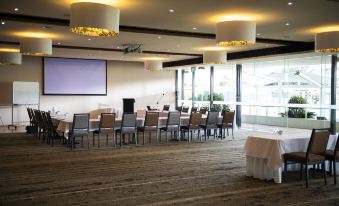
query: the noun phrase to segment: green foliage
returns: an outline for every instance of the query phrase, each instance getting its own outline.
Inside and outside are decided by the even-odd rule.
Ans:
[[[308,118],[313,118],[316,114],[313,112],[307,112],[307,115],[304,108],[296,107],[289,107],[287,113],[281,113],[279,114],[283,117],[286,117],[286,115],[290,118],[305,118],[305,114],[307,117]],[[301,96],[292,96],[288,102],[290,104],[308,104],[307,99],[306,99]]]
[[[230,110],[229,105],[213,104],[213,107],[212,107],[214,111],[223,112],[229,112]]]

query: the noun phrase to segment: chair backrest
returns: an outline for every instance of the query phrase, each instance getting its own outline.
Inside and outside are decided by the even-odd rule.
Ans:
[[[170,112],[168,113],[167,126],[170,125],[180,125],[180,112],[174,111],[172,112]]]
[[[330,133],[330,129],[329,128],[326,128],[322,129],[313,129],[312,132],[310,140],[308,146],[307,151],[307,155],[311,154],[315,154],[322,155],[325,153],[328,142],[329,137]]]
[[[150,111],[152,110],[150,106],[147,106],[147,110]]]
[[[190,125],[200,125],[201,123],[202,118],[202,114],[197,112],[192,112],[190,118],[189,126]]]
[[[184,113],[188,113],[189,111],[189,107],[187,106],[183,106],[181,112]]]
[[[47,120],[49,127],[52,131],[56,131],[56,128],[54,126],[53,121],[51,117],[50,112],[47,112],[46,114]]]
[[[206,125],[216,125],[218,122],[219,112],[215,111],[209,111],[208,114],[206,122]]]
[[[235,111],[231,111],[229,112],[224,112],[223,115],[223,119],[222,123],[225,124],[229,124],[234,122]]]
[[[336,157],[339,152],[339,133],[337,137],[334,153],[334,157],[335,155]]]
[[[170,105],[164,105],[163,110],[164,111],[169,111],[170,107]]]
[[[128,127],[136,127],[136,113],[124,113],[122,117],[122,121],[121,128]]]
[[[176,111],[177,111],[181,112],[182,110],[182,106],[178,106],[176,107]]]
[[[47,117],[47,112],[43,111],[40,112],[42,120],[43,128],[47,130],[51,128],[50,127]]]
[[[99,126],[99,130],[104,129],[114,129],[115,123],[115,118],[116,114],[114,113],[101,113],[101,116]]]
[[[198,108],[199,107],[192,107],[191,109],[191,113],[196,112],[197,112]]]
[[[33,121],[32,115],[31,112],[31,108],[28,108],[27,106],[27,111],[29,118],[31,124]]]
[[[158,127],[159,113],[160,112],[146,112],[146,115],[144,125],[146,127]]]
[[[87,130],[88,132],[89,128],[89,120],[90,114],[88,113],[83,113],[79,114],[74,114],[73,119],[72,130],[73,132],[79,130]]]
[[[37,122],[37,124],[40,128],[44,128],[42,127],[44,126],[42,117],[41,112],[40,110],[34,110],[35,117]]]
[[[207,113],[207,109],[205,108],[200,108],[199,112],[202,114],[206,114]]]

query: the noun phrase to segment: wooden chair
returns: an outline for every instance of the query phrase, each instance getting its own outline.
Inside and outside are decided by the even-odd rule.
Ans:
[[[330,163],[330,170],[332,173],[332,169],[333,167],[334,184],[338,183],[337,182],[336,177],[336,162],[339,161],[339,134],[336,141],[335,149],[333,150],[326,150],[325,153],[325,159],[329,161]]]
[[[136,113],[124,113],[122,117],[122,121],[121,126],[120,128],[116,130],[116,135],[119,134],[120,134],[120,148],[122,145],[122,138],[125,138],[125,135],[128,134],[128,135],[132,134],[135,140],[135,145],[137,145],[137,137],[136,132],[137,134],[136,121]],[[116,137],[117,139],[117,136]]]
[[[198,111],[198,107],[192,107],[191,109],[191,113],[194,113]]]
[[[86,136],[87,136],[87,145],[89,149],[89,117],[90,117],[89,113],[83,113],[81,114],[74,114],[73,119],[72,127],[68,135],[68,141],[69,147],[73,150],[75,146],[75,140],[77,137],[81,137],[81,145],[83,148],[83,137]]]
[[[209,111],[208,114],[205,124],[200,125],[200,127],[204,130],[205,140],[206,142],[207,140],[208,132],[211,132],[209,131],[214,130],[214,138],[216,134],[216,130],[218,129],[217,123],[218,123],[219,112],[213,111]]]
[[[234,127],[234,121],[235,111],[230,111],[232,112],[224,112],[223,115],[222,123],[217,125],[220,130],[220,136],[221,138],[225,138],[225,130],[227,130],[227,136],[229,136],[228,128],[232,129],[232,139],[234,139],[234,131],[233,133]]]
[[[169,111],[170,107],[170,105],[164,105],[163,107],[163,111]]]
[[[189,113],[189,107],[187,106],[183,106],[181,112],[182,113],[187,113],[185,114]]]
[[[202,114],[206,114],[207,113],[207,109],[205,108],[200,108],[199,112]]]
[[[59,139],[59,141],[61,141],[61,137],[57,132],[57,128],[58,126],[53,124],[53,121],[49,112],[47,112],[46,115],[47,120],[49,128],[49,136],[50,142],[53,147],[54,143],[54,139]]]
[[[188,141],[191,142],[189,141],[193,140],[193,131],[199,130],[198,131],[198,137],[200,140],[201,141],[200,133],[201,127],[200,128],[202,118],[202,114],[197,112],[194,112],[190,114],[189,124],[185,126],[182,126],[181,129],[183,135],[185,138],[185,134],[187,131],[188,135]],[[190,135],[191,132],[191,137]]]
[[[330,131],[327,127],[326,129],[313,129],[312,132],[308,146],[306,152],[298,152],[286,153],[283,155],[284,163],[284,179],[286,182],[287,178],[287,167],[288,163],[299,163],[300,165],[300,177],[302,177],[302,171],[304,165],[305,167],[306,183],[306,187],[307,189],[309,184],[308,165],[312,165],[321,164],[322,166],[323,173],[324,177],[325,185],[327,184],[326,178],[325,161],[325,156],[324,156],[326,149],[330,133]]]
[[[180,141],[180,135],[179,137],[180,127],[180,112],[174,111],[173,112],[169,112],[168,115],[166,126],[161,128],[160,129],[159,138],[161,142],[161,131],[164,131],[166,135],[166,141],[168,144],[168,132],[171,132],[171,138],[173,134],[177,136],[179,141]]]
[[[151,143],[151,135],[153,131],[154,133],[155,131],[157,140],[159,143],[158,136],[158,126],[159,116],[159,112],[146,112],[146,114],[144,124],[142,127],[138,127],[137,131],[139,132],[137,133],[142,132],[143,134],[143,144],[145,144],[145,132],[148,132],[149,134],[149,143]]]
[[[114,113],[101,113],[100,118],[99,129],[93,131],[93,147],[95,144],[95,137],[97,134],[98,138],[98,147],[100,147],[100,138],[102,134],[106,135],[106,145],[108,145],[108,138],[109,134],[112,134],[114,147],[115,146],[116,146],[117,141],[115,140],[114,142],[115,136],[115,129],[114,131],[115,125],[115,118],[116,114]]]

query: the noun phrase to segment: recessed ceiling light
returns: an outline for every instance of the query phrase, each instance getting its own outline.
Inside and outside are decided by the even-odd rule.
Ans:
[[[3,21],[0,23],[3,25],[6,23]]]
[[[19,9],[18,8],[14,8],[14,11],[18,11]]]
[[[288,2],[288,5],[291,6],[293,5],[293,2]]]
[[[118,49],[120,49],[120,46],[115,47]]]
[[[262,34],[258,33],[255,35],[259,36]]]
[[[91,38],[88,38],[88,41],[91,41]]]
[[[172,13],[176,10],[173,9],[169,9],[169,12]]]
[[[159,39],[161,39],[161,36],[156,37]]]
[[[59,42],[56,44],[61,45],[61,43]]]
[[[290,23],[288,22],[284,24],[287,26],[290,26]]]
[[[193,27],[193,30],[197,30],[197,28],[195,27]]]

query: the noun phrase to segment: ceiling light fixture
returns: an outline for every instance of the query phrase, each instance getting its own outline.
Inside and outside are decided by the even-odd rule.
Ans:
[[[5,22],[3,21],[0,23],[3,25],[5,25]]]
[[[18,8],[14,8],[14,11],[19,11],[19,9]]]
[[[169,9],[169,12],[172,13],[176,10],[173,9]]]
[[[197,30],[197,28],[195,27],[191,28],[194,30]]]
[[[52,55],[52,40],[50,39],[44,38],[40,38],[24,37],[26,38],[22,38],[20,42],[20,53],[25,54],[23,55],[42,56]]]
[[[291,6],[293,5],[293,2],[288,2],[288,5]]]
[[[18,65],[22,64],[22,55],[20,53],[16,52],[6,52],[0,51],[0,65]]]
[[[115,36],[119,34],[119,22],[120,10],[114,7],[107,5],[98,3],[84,2],[79,2],[71,4],[70,23],[70,31],[81,35],[94,36]]]
[[[162,61],[158,60],[145,60],[144,65],[145,70],[150,71],[159,71],[163,68]]]
[[[216,40],[218,45],[225,46],[241,46],[255,44],[256,38],[256,23],[252,21],[249,21],[237,20],[235,21],[226,21],[217,23],[216,28]]]
[[[203,54],[203,63],[206,64],[225,64],[227,61],[227,52],[224,50],[213,51],[209,50],[211,51],[204,51]]]
[[[287,26],[290,26],[290,23],[288,22],[284,24]]]
[[[338,53],[339,51],[339,31],[331,31],[329,32],[317,33],[315,36],[315,51],[317,52],[334,53]]]

